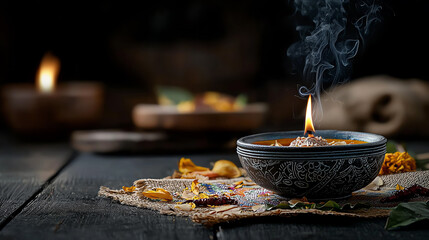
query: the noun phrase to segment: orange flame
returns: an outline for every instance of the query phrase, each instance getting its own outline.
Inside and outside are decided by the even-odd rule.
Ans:
[[[49,53],[48,53],[43,56],[38,72],[36,82],[38,91],[44,93],[48,93],[52,92],[55,88],[58,73],[59,73],[60,66],[60,62],[58,58],[53,55]]]
[[[315,133],[315,131],[312,119],[312,114],[311,99],[311,95],[309,95],[308,102],[307,101],[306,115],[305,126],[304,135],[308,133],[308,137],[314,137],[313,133]]]

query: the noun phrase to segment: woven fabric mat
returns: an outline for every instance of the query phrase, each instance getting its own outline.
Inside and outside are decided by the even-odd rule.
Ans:
[[[199,182],[200,191],[207,194],[232,194],[231,198],[237,199],[238,205],[232,205],[216,207],[197,207],[190,211],[182,210],[175,207],[177,203],[185,201],[179,197],[185,187],[191,189],[192,179],[141,179],[134,182],[136,189],[133,193],[128,193],[122,190],[112,190],[107,187],[101,186],[98,195],[110,198],[122,204],[155,210],[162,214],[182,216],[186,216],[191,218],[195,222],[210,226],[215,224],[248,218],[273,216],[290,217],[298,215],[309,214],[339,216],[365,218],[388,217],[391,208],[399,204],[398,202],[384,203],[379,202],[381,198],[392,195],[395,191],[396,184],[407,187],[418,184],[429,189],[429,171],[419,171],[413,172],[381,176],[384,184],[376,191],[366,189],[362,189],[353,193],[350,198],[339,200],[334,200],[341,205],[347,203],[355,204],[358,203],[367,203],[372,207],[367,209],[352,210],[340,212],[336,211],[325,211],[314,209],[278,209],[267,211],[261,206],[267,204],[276,205],[282,201],[290,200],[273,193],[257,185],[252,185],[250,179],[244,178],[240,178],[225,180],[211,180]],[[162,188],[173,194],[173,201],[168,202],[164,201],[153,200],[143,197],[141,192],[156,188]],[[237,189],[233,188],[233,183],[242,180],[251,184]],[[411,201],[428,201],[429,197],[411,199]]]

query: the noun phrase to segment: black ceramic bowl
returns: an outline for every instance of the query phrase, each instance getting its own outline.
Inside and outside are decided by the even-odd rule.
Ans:
[[[318,130],[315,135],[328,139],[345,139],[358,140],[368,142],[363,144],[357,144],[317,147],[296,147],[272,146],[253,144],[257,141],[270,140],[285,138],[295,138],[303,135],[303,131],[276,132],[257,134],[244,137],[237,141],[237,152],[241,163],[253,181],[263,187],[283,196],[292,198],[305,196],[310,199],[331,199],[347,197],[353,192],[367,186],[378,174],[382,165],[386,151],[386,138],[379,135],[359,132],[326,130]]]

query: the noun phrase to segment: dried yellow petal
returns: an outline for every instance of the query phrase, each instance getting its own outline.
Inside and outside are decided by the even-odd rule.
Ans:
[[[204,193],[200,193],[198,196],[199,200],[200,199],[210,198],[210,196]]]
[[[213,167],[212,171],[216,173],[220,176],[222,177],[233,178],[239,177],[241,176],[241,172],[237,166],[232,162],[228,160],[220,160],[216,161]]]
[[[404,190],[404,187],[398,184],[396,186],[396,190]]]
[[[191,191],[196,195],[200,194],[199,193],[199,190],[198,179],[196,179],[192,182],[191,187]]]
[[[165,200],[169,201],[173,200],[173,198],[171,194],[167,191],[161,188],[157,188],[156,190],[150,190],[143,192],[142,191],[142,195],[148,198],[152,199]]]
[[[198,171],[208,171],[211,169],[205,167],[197,166],[190,160],[192,159],[182,157],[179,162],[179,171],[184,174],[185,173],[193,172]]]
[[[134,192],[136,188],[135,186],[127,187],[123,186],[122,188],[125,192],[130,193]]]

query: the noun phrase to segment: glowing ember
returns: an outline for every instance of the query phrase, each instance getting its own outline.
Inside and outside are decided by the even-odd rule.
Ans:
[[[41,92],[45,93],[49,93],[53,91],[55,89],[56,79],[59,72],[60,64],[60,62],[58,58],[48,53],[43,57],[43,58],[40,65],[37,76],[37,89]]]

